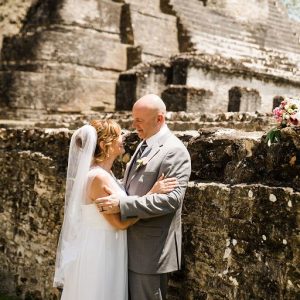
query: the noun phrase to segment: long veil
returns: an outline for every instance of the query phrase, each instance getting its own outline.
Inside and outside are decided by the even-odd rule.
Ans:
[[[97,141],[97,134],[95,128],[90,125],[84,125],[84,126],[75,131],[71,139],[69,153],[67,174],[65,200],[64,213],[64,218],[59,240],[57,249],[56,264],[55,263],[54,287],[63,287],[65,273],[70,263],[76,259],[78,250],[79,242],[78,236],[81,228],[81,205],[85,204],[86,196],[86,191],[87,177],[93,158]]]

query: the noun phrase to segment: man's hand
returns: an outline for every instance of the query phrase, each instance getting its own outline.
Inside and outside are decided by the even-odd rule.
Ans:
[[[109,189],[108,188],[104,188],[105,190],[109,195],[104,197],[98,198],[95,201],[96,206],[97,204],[98,209],[101,213],[108,214],[115,214],[120,212],[119,201],[120,203],[118,196],[115,194]]]

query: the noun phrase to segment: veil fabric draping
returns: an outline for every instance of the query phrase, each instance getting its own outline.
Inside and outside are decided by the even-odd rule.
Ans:
[[[80,241],[79,236],[80,229],[82,225],[82,215],[81,206],[85,204],[86,196],[86,190],[88,173],[92,163],[97,141],[97,133],[95,128],[90,125],[84,125],[84,126],[75,131],[71,139],[69,153],[65,197],[64,218],[63,223],[57,249],[54,280],[53,286],[58,287],[63,287],[65,278],[66,271],[71,262],[72,262],[76,259]]]
[[[92,165],[95,150],[97,142],[97,132],[91,125],[86,125],[75,131],[71,139],[67,174],[64,219],[58,245],[54,281],[54,287],[63,287],[61,300],[128,300],[127,263],[127,231],[114,228],[98,210],[96,206],[89,197],[91,184],[96,176],[105,176],[109,181],[108,187],[121,196],[127,195],[124,189],[111,174],[98,165]]]

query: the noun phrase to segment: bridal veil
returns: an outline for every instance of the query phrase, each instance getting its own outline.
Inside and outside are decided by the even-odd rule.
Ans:
[[[82,221],[81,210],[81,205],[85,204],[86,194],[87,177],[93,158],[97,142],[97,134],[95,128],[90,125],[84,125],[84,126],[75,131],[71,139],[69,153],[67,174],[64,211],[64,219],[58,244],[55,268],[54,283],[52,284],[56,287],[63,287],[64,283],[64,275],[68,267],[77,257],[79,239],[77,238],[80,231]]]

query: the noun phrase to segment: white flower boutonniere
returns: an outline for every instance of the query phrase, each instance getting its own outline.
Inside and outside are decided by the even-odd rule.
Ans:
[[[143,157],[139,159],[136,161],[136,170],[137,170],[141,167],[146,165],[148,163],[149,159],[148,157]]]

